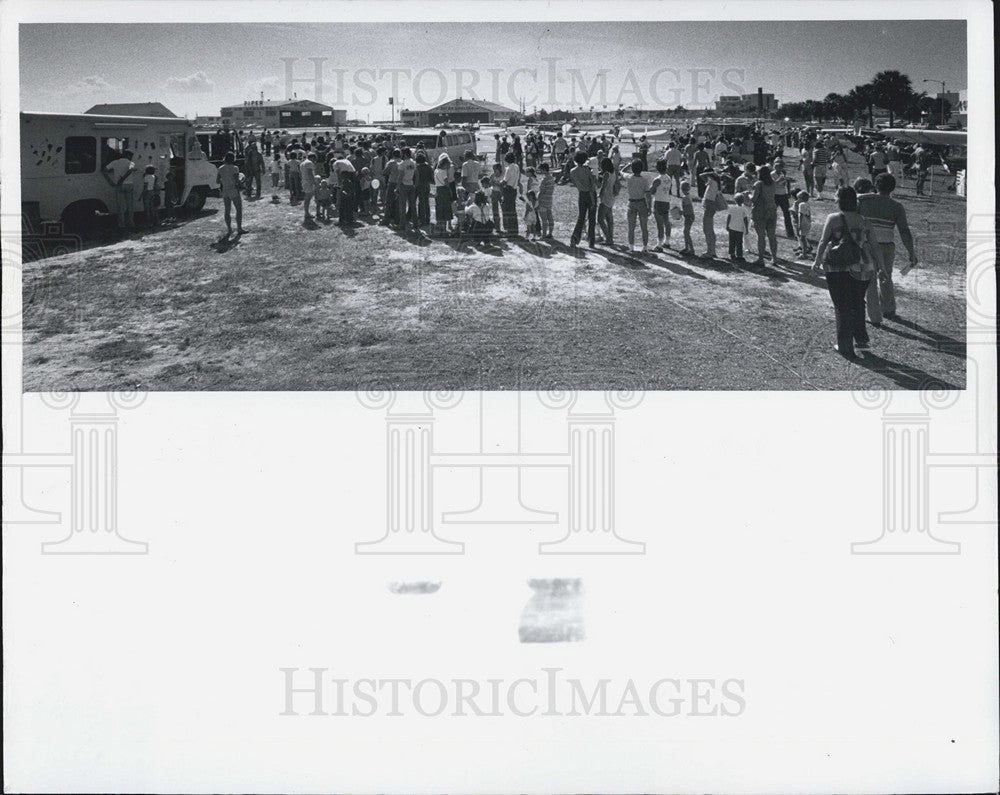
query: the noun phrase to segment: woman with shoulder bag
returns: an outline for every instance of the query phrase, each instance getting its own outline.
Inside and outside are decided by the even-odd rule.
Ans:
[[[876,273],[876,261],[871,241],[871,223],[858,213],[857,193],[849,186],[837,191],[837,202],[840,211],[827,217],[817,249],[813,270],[823,269],[835,311],[837,340],[836,350],[845,357],[852,358],[855,354],[855,346],[860,350],[870,350],[870,342],[865,323],[865,294]]]

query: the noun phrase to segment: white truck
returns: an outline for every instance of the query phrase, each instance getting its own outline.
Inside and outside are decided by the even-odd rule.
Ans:
[[[206,158],[196,137],[193,125],[188,119],[174,118],[24,112],[20,114],[21,184],[22,212],[33,221],[60,221],[68,228],[88,230],[99,215],[115,213],[115,191],[102,174],[103,168],[127,149],[133,152],[136,212],[142,211],[141,180],[147,166],[154,166],[164,191],[161,195],[161,209],[181,208],[193,212],[203,208],[207,196],[217,191],[216,179],[217,169]]]

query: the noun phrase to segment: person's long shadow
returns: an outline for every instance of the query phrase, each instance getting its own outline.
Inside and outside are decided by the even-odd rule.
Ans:
[[[517,247],[529,254],[544,259],[551,259],[553,253],[556,249],[554,240],[529,240],[519,237],[517,238],[508,238],[509,244]]]
[[[897,317],[882,323],[881,329],[889,333],[922,343],[933,343],[937,351],[963,359],[966,355],[966,343],[925,327],[912,321]],[[913,334],[899,329],[890,324],[899,325],[919,333]],[[925,336],[917,336],[921,333]]]
[[[559,241],[554,239],[545,241],[551,247],[551,251],[562,253],[577,259],[582,259],[586,258],[586,253],[584,249],[580,247],[572,247]],[[587,249],[596,253],[599,249]]]
[[[483,244],[477,244],[476,240],[470,236],[451,236],[440,235],[429,238],[430,242],[440,242],[459,254],[467,255],[475,253],[483,253],[491,256],[502,257],[506,250],[501,243],[495,239],[483,241]]]
[[[680,261],[672,258],[658,256],[649,252],[636,252],[624,255],[660,269],[668,270],[672,273],[700,280],[705,280],[708,278],[703,274],[685,267]],[[732,270],[720,261],[704,259],[706,260],[698,260],[698,265],[715,271]],[[611,257],[602,250],[600,254],[608,256],[609,260],[614,261]]]
[[[755,265],[745,264],[740,266],[739,270],[750,275],[762,277],[774,282],[782,283],[783,284],[793,280],[788,271],[782,270],[770,260],[761,265]]]
[[[217,253],[226,253],[239,244],[241,240],[241,235],[238,234],[234,236],[232,235],[226,234],[209,246],[214,249]]]
[[[855,364],[885,377],[891,380],[903,389],[913,390],[931,387],[958,390],[962,388],[917,368],[887,359],[866,351],[863,356],[859,356],[853,360]]]

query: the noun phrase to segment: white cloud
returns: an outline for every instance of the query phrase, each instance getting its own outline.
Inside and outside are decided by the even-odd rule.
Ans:
[[[215,84],[204,71],[199,71],[186,77],[179,78],[171,77],[167,79],[166,84],[167,90],[183,93],[212,93],[215,89]]]
[[[276,75],[260,78],[256,80],[246,82],[244,86],[245,92],[249,97],[258,98],[263,90],[266,99],[276,100],[284,98],[284,79]]]
[[[92,75],[84,77],[67,87],[66,93],[75,95],[86,94],[102,94],[115,91],[116,87],[109,83],[105,77],[98,75]]]

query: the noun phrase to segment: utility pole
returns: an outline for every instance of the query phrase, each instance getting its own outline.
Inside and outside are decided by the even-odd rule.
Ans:
[[[945,123],[945,81],[941,80],[928,79],[924,79],[922,83],[940,83],[941,87],[940,104],[941,110],[940,121],[943,127]]]

